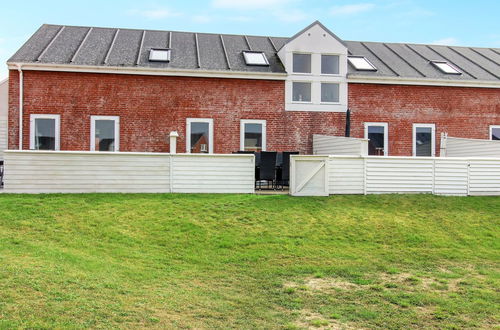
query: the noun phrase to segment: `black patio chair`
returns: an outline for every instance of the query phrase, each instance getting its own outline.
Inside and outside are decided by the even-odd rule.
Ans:
[[[279,177],[277,178],[277,182],[281,187],[282,191],[283,190],[285,185],[289,187],[290,171],[290,155],[296,155],[300,153],[298,152],[283,152],[281,171],[279,173]]]
[[[276,158],[277,152],[268,152],[264,151],[260,153],[259,171],[258,172],[256,181],[259,183],[259,189],[263,188],[262,187],[262,181],[267,181],[267,186],[269,189],[269,182],[271,182],[271,187],[273,188],[275,187],[276,173]]]

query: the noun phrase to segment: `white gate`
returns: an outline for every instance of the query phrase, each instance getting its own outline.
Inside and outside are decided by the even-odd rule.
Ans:
[[[290,194],[294,196],[328,196],[328,156],[308,156],[292,155],[290,159]]]

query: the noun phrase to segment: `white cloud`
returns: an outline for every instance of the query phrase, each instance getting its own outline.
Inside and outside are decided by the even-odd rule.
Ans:
[[[346,5],[340,6],[335,6],[331,8],[330,13],[332,15],[351,15],[355,14],[372,10],[375,6],[375,4],[371,3],[359,3],[357,4]]]
[[[212,0],[212,6],[217,8],[230,9],[244,10],[253,9],[267,9],[278,8],[283,6],[291,2],[291,0]]]
[[[452,37],[449,37],[445,38],[433,41],[431,44],[436,45],[443,45],[452,46],[457,45],[459,44],[459,40],[456,38]]]
[[[289,22],[291,23],[296,22],[303,21],[310,18],[305,12],[300,10],[293,9],[291,10],[278,10],[274,12],[273,13],[274,16],[281,21],[285,22]]]
[[[192,17],[192,20],[196,23],[209,23],[213,21],[213,18],[209,16],[205,15],[196,15]]]
[[[141,16],[146,18],[149,19],[160,19],[179,16],[182,15],[178,12],[176,12],[166,8],[156,8],[158,9],[144,10],[131,10],[130,9],[129,14],[137,16]]]

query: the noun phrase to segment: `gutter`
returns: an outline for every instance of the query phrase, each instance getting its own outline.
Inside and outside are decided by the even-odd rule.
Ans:
[[[382,84],[410,85],[433,86],[467,87],[486,88],[500,88],[500,81],[490,81],[480,80],[472,81],[440,79],[424,78],[415,78],[393,77],[371,76],[353,75],[347,74],[347,82],[350,83]]]
[[[287,73],[263,72],[238,71],[204,70],[198,69],[194,70],[188,69],[171,69],[159,68],[137,67],[123,67],[107,66],[85,65],[63,64],[35,63],[27,63],[7,62],[9,69],[14,69],[22,65],[24,70],[45,71],[68,72],[104,73],[119,74],[147,75],[166,76],[182,76],[197,77],[220,78],[245,79],[272,80],[286,80]]]
[[[22,150],[23,142],[23,84],[23,76],[22,65],[18,63],[17,67],[19,74],[19,150]]]

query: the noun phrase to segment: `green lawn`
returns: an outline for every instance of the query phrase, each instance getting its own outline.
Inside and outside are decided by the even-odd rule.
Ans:
[[[58,195],[16,195],[0,194],[0,328],[172,328],[409,328],[500,328],[500,249],[500,198],[490,197],[455,198],[424,195],[340,196],[324,198],[295,198],[287,196],[223,195],[132,195],[122,194]]]

